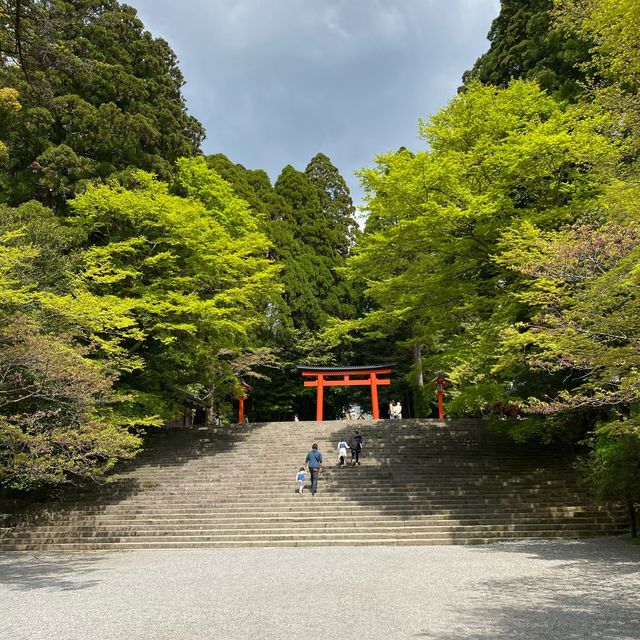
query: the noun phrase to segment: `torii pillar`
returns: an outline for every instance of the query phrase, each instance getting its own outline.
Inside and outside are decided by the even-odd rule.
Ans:
[[[238,407],[238,424],[243,424],[245,419],[245,400],[251,391],[251,387],[242,380],[240,383],[243,391],[242,395],[238,397],[239,406]]]

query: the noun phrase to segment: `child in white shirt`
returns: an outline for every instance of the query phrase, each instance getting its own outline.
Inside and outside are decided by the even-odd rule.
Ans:
[[[346,442],[342,441],[341,440],[338,444],[339,465],[344,467],[345,463],[345,459],[347,454],[347,448],[348,446]]]
[[[299,485],[298,491],[301,495],[303,493],[305,481],[305,467],[301,467],[297,473],[296,477],[296,481],[297,481]]]

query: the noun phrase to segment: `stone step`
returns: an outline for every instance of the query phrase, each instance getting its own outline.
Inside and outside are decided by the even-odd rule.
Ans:
[[[64,494],[48,516],[43,512],[31,527],[5,531],[0,550],[76,550],[109,549],[382,544],[465,544],[510,539],[616,534],[623,530],[621,512],[597,505],[578,482],[569,460],[563,452],[550,452],[538,446],[516,446],[474,421],[447,423],[423,420],[358,423],[366,442],[361,467],[337,468],[336,443],[350,434],[354,426],[343,422],[267,424],[206,430],[163,430],[150,436],[146,451],[112,483],[80,497],[72,492]],[[319,443],[327,462],[316,497],[296,494],[295,472],[313,440]]]
[[[406,463],[401,460],[395,461],[387,458],[370,456],[361,458],[359,468],[375,473],[382,474],[392,469],[401,475],[410,475],[425,472],[431,475],[440,475],[447,473],[463,477],[471,471],[481,474],[530,474],[543,469],[552,474],[572,476],[573,472],[569,469],[555,468],[544,461],[516,461],[512,463],[496,458],[490,463],[484,463],[479,460],[436,461],[427,459],[415,459],[410,463]],[[207,461],[177,464],[163,463],[141,467],[135,475],[155,475],[172,471],[176,473],[189,473],[195,475],[214,475],[220,472],[238,475],[255,470],[258,466],[271,473],[290,474],[304,464],[304,456],[294,457],[288,462],[264,460],[258,465],[255,460],[240,461],[234,460],[224,461],[212,455]],[[332,459],[324,462],[325,470],[339,471],[338,461]],[[351,465],[347,464],[344,471],[353,470]]]
[[[180,520],[206,520],[212,518],[224,518],[240,516],[251,518],[262,515],[271,516],[275,514],[282,519],[289,517],[303,518],[307,510],[293,507],[286,510],[274,511],[267,509],[261,512],[252,512],[236,509],[224,509],[207,512],[197,511],[177,511],[160,513],[156,511],[145,511],[114,513],[110,515],[98,512],[94,515],[84,513],[61,515],[67,523],[93,522],[98,518],[102,521],[124,521],[157,520],[161,521]],[[377,509],[371,508],[331,510],[327,511],[316,510],[320,516],[327,519],[335,515],[359,517],[366,514],[373,515],[382,520],[390,516],[400,516],[404,518],[413,518],[417,516],[436,516],[463,519],[469,516],[478,516],[478,509],[471,507],[465,510],[408,508],[389,509],[382,513]],[[506,511],[504,517],[510,519],[527,516],[543,519],[549,517],[559,518],[568,517],[574,513],[585,514],[585,518],[592,511],[583,511],[582,507],[547,509],[532,508]],[[621,511],[610,514],[615,520],[624,513]],[[488,518],[496,517],[496,513],[484,513]],[[602,510],[601,514],[609,515],[608,511]]]
[[[523,464],[527,465],[535,463],[548,465],[560,463],[567,457],[549,458],[545,456],[525,455],[495,451],[480,453],[456,451],[452,446],[450,451],[442,450],[436,455],[426,450],[413,448],[407,451],[380,450],[372,448],[365,449],[359,459],[364,462],[374,459],[382,462],[386,461],[411,465],[422,464],[449,464],[454,465],[458,462],[468,465],[475,461],[478,465],[495,463],[499,461],[516,466]],[[137,458],[139,464],[149,467],[166,467],[195,466],[205,464],[217,464],[230,466],[234,464],[245,464],[254,465],[258,463],[285,466],[295,466],[300,460],[304,461],[307,454],[307,447],[297,447],[289,451],[278,451],[275,456],[276,445],[262,445],[255,450],[275,451],[273,457],[264,456],[256,461],[256,452],[246,452],[240,447],[233,447],[225,452],[201,451],[186,448],[179,454],[175,451],[168,453],[166,457],[160,456],[147,460],[143,457]],[[321,451],[325,463],[337,464],[339,455],[332,449]],[[347,460],[351,460],[350,454],[346,456]]]
[[[532,513],[508,514],[503,518],[498,518],[494,515],[483,516],[476,513],[462,514],[453,513],[449,514],[436,513],[428,514],[414,513],[394,513],[372,519],[377,522],[410,522],[435,522],[444,520],[448,522],[482,522],[486,521],[517,522],[529,522],[533,519],[538,522],[565,522],[569,521],[602,523],[607,522],[613,523],[620,522],[615,514],[603,514],[599,517],[589,516],[572,518],[571,513],[567,512],[558,514],[541,514],[538,518]],[[241,514],[226,513],[217,518],[209,516],[199,518],[194,514],[177,514],[164,518],[149,514],[139,514],[135,517],[123,516],[111,519],[105,518],[93,519],[89,518],[65,520],[65,527],[75,528],[79,527],[116,526],[136,526],[149,522],[153,522],[160,526],[171,527],[173,523],[182,523],[175,526],[192,525],[205,526],[209,524],[235,522],[239,520],[232,516]],[[337,522],[348,520],[361,519],[365,523],[373,520],[362,517],[360,513],[346,513],[343,518],[332,518],[329,514],[319,522]],[[279,522],[305,522],[304,513],[290,512],[278,518]],[[248,522],[259,523],[264,520],[247,518],[240,521],[241,525]],[[273,521],[269,513],[266,521]],[[319,521],[313,519],[312,524]]]
[[[99,531],[84,535],[49,536],[39,535],[3,541],[2,547],[11,545],[28,544],[70,544],[74,543],[101,544],[108,544],[116,542],[156,542],[160,539],[164,542],[224,541],[252,540],[261,539],[265,541],[289,540],[358,539],[377,538],[410,539],[415,537],[428,538],[448,537],[453,540],[459,538],[478,536],[501,538],[548,536],[551,532],[555,535],[565,535],[569,533],[577,537],[587,534],[601,534],[612,529],[598,524],[592,529],[577,526],[557,527],[552,528],[520,529],[505,527],[459,527],[455,528],[439,527],[394,527],[362,529],[338,528],[316,529],[256,529],[249,532],[240,532],[236,530],[196,531],[177,533],[162,532],[155,535],[121,535],[113,534],[105,535]]]
[[[584,486],[568,479],[538,481],[533,478],[515,478],[477,477],[469,476],[464,479],[442,479],[426,476],[420,481],[415,476],[407,480],[391,477],[370,479],[366,477],[343,480],[340,476],[320,474],[319,482],[326,488],[349,488],[367,490],[389,489],[398,491],[420,488],[444,491],[453,491],[465,488],[477,491],[488,489],[501,490],[510,489],[524,491],[567,489],[577,490],[584,494]],[[153,489],[171,492],[209,491],[216,488],[223,488],[233,491],[239,488],[250,490],[284,489],[297,484],[295,476],[277,477],[263,476],[252,474],[241,478],[231,477],[192,478],[185,476],[177,480],[157,478],[152,479],[140,478],[129,478],[100,488],[84,495],[104,493],[114,494],[135,491],[141,489]],[[310,477],[306,476],[305,481],[310,484]]]
[[[394,493],[357,491],[325,490],[320,487],[316,496],[318,502],[373,502],[380,500],[399,502],[421,502],[436,503],[444,501],[451,501],[457,503],[464,501],[476,502],[480,501],[486,504],[511,503],[523,500],[545,502],[554,502],[572,500],[581,500],[583,496],[579,492],[571,491],[555,492],[551,494],[543,491],[517,492],[503,492],[489,491],[465,494],[456,492],[398,492]],[[248,492],[245,496],[241,492],[233,493],[224,491],[214,490],[197,495],[173,495],[169,494],[145,496],[137,493],[126,496],[104,496],[100,501],[103,506],[118,507],[122,505],[154,504],[207,506],[224,502],[231,502],[257,505],[266,503],[273,504],[295,500],[298,488],[286,488],[279,491],[263,492]],[[96,502],[85,498],[81,500],[61,501],[58,506],[72,508],[83,508]],[[304,491],[310,491],[307,484]]]
[[[455,505],[468,504],[479,504],[491,506],[498,506],[508,504],[527,504],[552,505],[557,503],[578,504],[584,502],[583,496],[572,492],[550,495],[543,492],[529,495],[521,495],[517,493],[504,493],[469,495],[446,494],[440,495],[426,494],[422,495],[402,494],[359,494],[355,491],[324,493],[320,489],[314,497],[314,505],[348,505],[352,504],[363,505],[412,504],[434,505],[449,504]],[[258,508],[268,504],[271,508],[299,503],[300,495],[293,487],[285,491],[268,494],[233,494],[212,492],[199,498],[190,497],[156,500],[151,495],[147,501],[139,494],[126,498],[100,499],[96,502],[77,501],[60,503],[56,506],[65,510],[83,510],[89,508],[107,508],[111,509],[130,508],[137,508],[142,504],[154,507],[163,505],[169,508],[181,507],[208,508],[231,503],[249,508]],[[311,495],[310,490],[306,486],[304,496]]]
[[[0,545],[0,549],[7,551],[78,550],[83,551],[115,548],[126,549],[143,549],[242,546],[277,546],[282,543],[291,546],[324,543],[349,546],[367,544],[388,544],[392,545],[405,544],[486,544],[500,540],[571,538],[578,538],[604,534],[604,530],[589,531],[574,529],[558,529],[554,527],[546,530],[528,531],[444,532],[427,532],[403,533],[399,531],[379,532],[367,532],[303,533],[296,531],[289,534],[277,534],[270,532],[266,535],[256,534],[234,535],[230,534],[212,535],[170,536],[147,538],[116,537],[104,539],[97,538],[77,539],[69,538],[64,541],[38,542],[26,542]],[[619,529],[612,532],[617,535],[621,533]]]
[[[613,521],[609,519],[574,518],[556,519],[549,518],[538,520],[529,518],[517,521],[492,518],[467,520],[436,519],[432,520],[412,519],[395,520],[387,518],[383,520],[354,520],[348,519],[328,521],[319,520],[311,521],[299,519],[277,520],[214,521],[210,523],[190,522],[180,525],[168,525],[164,523],[151,524],[140,522],[128,525],[116,524],[96,524],[90,527],[56,526],[31,527],[28,531],[15,531],[11,539],[32,538],[39,536],[64,536],[70,533],[83,537],[87,535],[106,535],[126,536],[178,534],[243,530],[252,524],[251,531],[255,533],[261,531],[287,529],[301,530],[384,529],[388,528],[442,530],[458,531],[473,528],[477,530],[487,529],[527,531],[546,530],[552,524],[561,528],[585,529],[594,525],[609,526]]]
[[[252,529],[262,526],[281,525],[297,525],[322,528],[342,524],[359,527],[369,525],[424,524],[425,526],[488,525],[520,524],[524,526],[538,524],[550,527],[556,523],[560,525],[616,525],[619,521],[612,517],[592,517],[578,518],[564,517],[520,518],[516,517],[510,518],[480,517],[423,518],[415,516],[389,517],[382,519],[355,519],[351,516],[343,519],[333,519],[305,520],[301,517],[285,517],[278,519],[265,519],[261,520],[247,519],[240,520],[231,518],[209,519],[169,519],[165,521],[156,519],[148,518],[89,521],[85,520],[75,523],[71,521],[56,527],[48,526],[32,527],[27,530],[15,530],[11,533],[18,535],[27,534],[43,531],[50,533],[76,531],[81,532],[98,530],[107,531],[125,529],[154,529],[164,531],[207,528],[220,526],[235,528],[248,527]]]
[[[409,506],[439,507],[449,505],[453,508],[472,505],[487,508],[509,507],[514,509],[520,505],[545,507],[553,506],[578,505],[582,503],[581,497],[577,495],[565,495],[554,497],[541,495],[519,496],[515,495],[505,496],[446,496],[425,495],[421,496],[390,496],[386,494],[371,495],[335,494],[322,494],[318,492],[314,498],[314,505],[338,508],[352,506],[380,507],[385,510],[388,506]],[[100,505],[88,502],[58,504],[55,508],[69,512],[93,509],[113,511],[128,510],[138,510],[143,507],[154,509],[165,508],[171,510],[179,509],[204,510],[229,506],[253,510],[267,507],[273,509],[300,504],[300,495],[292,489],[289,493],[270,496],[212,496],[198,500],[145,500],[139,497],[128,500],[101,501]],[[308,489],[304,493],[311,495]]]
[[[391,467],[378,466],[374,468],[372,464],[345,470],[333,469],[325,467],[319,479],[336,480],[345,485],[387,482],[401,485],[415,483],[449,486],[465,484],[469,482],[483,482],[508,485],[519,484],[546,486],[557,484],[570,484],[581,487],[573,473],[566,472],[556,473],[550,470],[547,474],[540,468],[517,472],[505,470],[491,472],[475,469],[463,473],[436,468],[417,468],[408,472],[398,473]],[[205,485],[213,481],[238,481],[255,482],[257,478],[261,478],[263,484],[285,484],[291,482],[299,469],[286,470],[262,468],[262,474],[253,467],[243,470],[226,473],[224,469],[200,472],[185,470],[174,472],[160,470],[150,473],[119,475],[102,487],[115,489],[119,486],[136,483],[164,481],[168,488],[192,483]],[[311,479],[307,471],[306,480]]]
[[[523,510],[519,512],[487,512],[476,509],[460,510],[442,510],[426,513],[421,510],[392,509],[386,510],[382,513],[377,510],[356,508],[336,510],[309,510],[305,508],[286,511],[247,514],[245,510],[223,511],[204,513],[200,511],[188,514],[161,515],[154,511],[152,516],[145,514],[136,514],[128,515],[119,513],[90,515],[84,514],[73,518],[74,523],[86,522],[90,524],[112,522],[133,522],[167,524],[173,522],[179,523],[233,521],[241,522],[280,521],[303,521],[316,522],[352,520],[438,520],[455,521],[463,519],[490,520],[504,521],[511,520],[539,522],[547,520],[574,519],[594,519],[615,520],[624,510],[612,511],[604,508],[586,510],[581,507],[562,507],[543,510],[537,509]],[[40,526],[53,526],[49,524]]]
[[[466,487],[479,488],[483,486],[529,488],[571,487],[584,489],[583,485],[570,476],[553,476],[545,478],[540,478],[540,471],[522,475],[492,474],[468,474],[460,477],[441,473],[420,473],[398,475],[392,472],[370,474],[367,468],[359,468],[351,475],[346,472],[326,470],[320,474],[319,480],[328,486],[333,485],[348,487],[381,487],[398,488],[433,487],[445,489]],[[255,487],[256,483],[263,487],[292,485],[295,481],[295,474],[261,474],[254,471],[241,474],[182,474],[178,477],[168,478],[161,474],[153,476],[121,476],[112,482],[96,489],[96,492],[105,491],[131,490],[137,487],[156,487],[159,481],[164,481],[163,488],[168,491],[206,490],[213,485],[246,486]],[[311,481],[308,472],[304,480]]]
[[[388,502],[362,503],[354,505],[349,502],[333,503],[314,500],[312,507],[303,499],[287,503],[254,505],[247,505],[231,502],[225,502],[204,506],[193,505],[177,506],[162,505],[158,506],[144,504],[120,508],[102,508],[74,509],[58,512],[68,517],[85,514],[90,515],[98,514],[106,516],[121,515],[135,515],[153,513],[163,516],[174,514],[192,513],[202,515],[230,512],[250,514],[273,513],[285,513],[289,511],[303,512],[310,509],[326,512],[342,513],[348,510],[365,511],[378,511],[382,517],[391,510],[404,511],[408,513],[417,511],[427,513],[480,511],[486,513],[522,513],[529,512],[540,514],[571,509],[592,511],[578,502],[564,504],[560,502],[539,504],[534,502],[528,503],[502,503],[490,504],[478,502],[463,502],[455,504],[446,501],[438,503],[412,502]]]
[[[401,539],[440,537],[446,536],[453,540],[463,537],[478,536],[501,538],[527,538],[550,535],[550,528],[520,529],[493,527],[458,528],[450,529],[445,527],[419,528],[389,528],[355,530],[346,528],[339,528],[313,531],[297,529],[283,530],[254,530],[250,533],[239,534],[232,530],[225,530],[202,532],[185,532],[179,535],[164,532],[154,535],[147,534],[123,535],[111,534],[102,537],[97,531],[93,535],[81,536],[36,536],[16,539],[6,545],[32,544],[36,545],[79,544],[109,544],[115,542],[141,542],[154,543],[160,540],[164,542],[186,542],[201,541],[208,542],[264,539],[265,541],[286,540],[342,539],[366,539],[371,537]],[[587,535],[605,534],[611,527],[594,527],[593,529],[576,527],[559,527],[553,526],[553,535],[580,537]],[[5,545],[0,545],[1,550]]]
[[[384,487],[372,487],[367,485],[343,487],[338,483],[327,483],[320,480],[318,494],[322,499],[335,496],[353,499],[382,496],[398,499],[433,498],[444,498],[448,499],[467,498],[503,499],[545,496],[549,498],[562,498],[584,496],[582,492],[573,487],[559,486],[547,486],[525,487],[500,485],[491,487],[473,486],[466,490],[457,485],[453,487],[424,487],[403,485]],[[261,488],[253,484],[213,484],[201,490],[181,491],[162,489],[155,491],[153,486],[143,492],[139,491],[105,493],[101,496],[87,496],[81,500],[77,498],[70,498],[61,502],[81,504],[87,501],[93,502],[97,498],[133,501],[137,498],[156,501],[189,502],[214,501],[221,499],[235,499],[242,496],[247,502],[286,496],[297,490],[297,485],[291,482],[277,486]],[[305,489],[311,485],[307,479]]]
[[[284,547],[365,546],[378,546],[463,545],[487,545],[503,540],[496,537],[480,537],[476,535],[472,537],[453,539],[449,537],[435,538],[386,539],[382,540],[372,538],[343,540],[339,539],[310,541],[305,539],[287,540],[246,540],[202,541],[198,542],[184,541],[177,542],[151,541],[93,543],[22,544],[4,545],[0,544],[0,550],[7,552],[78,552],[152,550],[236,548],[275,548]],[[551,532],[545,536],[535,536],[535,540],[563,538],[574,539],[589,536],[583,535],[576,535],[570,532],[560,532],[556,534]],[[514,537],[508,540],[513,541],[530,539],[531,536]]]

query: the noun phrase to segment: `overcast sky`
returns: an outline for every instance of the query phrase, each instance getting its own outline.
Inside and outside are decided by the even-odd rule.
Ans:
[[[181,0],[129,0],[153,35],[164,37],[175,51],[187,83],[183,90],[189,110],[206,126],[205,154],[221,152],[249,168],[264,168],[274,181],[287,163],[301,170],[319,150],[328,155],[347,180],[357,203],[362,195],[353,171],[373,162],[375,155],[404,146],[415,149],[422,146],[416,135],[418,118],[431,115],[454,95],[463,74],[488,47],[486,35],[499,10],[499,0]]]

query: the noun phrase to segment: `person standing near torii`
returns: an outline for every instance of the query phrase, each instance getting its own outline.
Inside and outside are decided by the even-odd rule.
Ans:
[[[400,401],[392,400],[389,406],[389,419],[402,419],[402,406]]]

